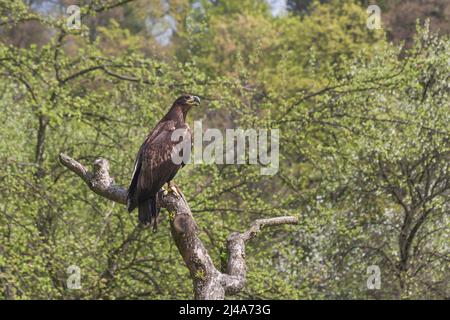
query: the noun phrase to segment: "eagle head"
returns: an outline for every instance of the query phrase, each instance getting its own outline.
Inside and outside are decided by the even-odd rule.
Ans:
[[[198,96],[190,95],[182,95],[176,100],[174,104],[182,107],[183,111],[187,111],[188,110],[193,106],[198,106],[200,103],[200,99]]]

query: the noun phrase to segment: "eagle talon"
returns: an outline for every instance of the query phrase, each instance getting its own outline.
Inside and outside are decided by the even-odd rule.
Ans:
[[[168,187],[168,192],[172,193],[173,194],[178,198],[181,198],[180,192],[178,188],[174,182],[173,181],[169,181],[167,185]]]
[[[180,198],[181,196],[178,191],[176,186],[172,185],[169,188],[169,192],[173,193],[177,198]]]

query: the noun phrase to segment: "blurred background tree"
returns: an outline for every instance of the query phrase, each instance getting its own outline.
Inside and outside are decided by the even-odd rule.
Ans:
[[[230,231],[242,230],[253,219],[287,214],[301,216],[300,226],[281,227],[254,240],[247,250],[249,271],[247,288],[236,298],[270,299],[449,298],[449,288],[449,134],[448,130],[449,82],[448,2],[438,1],[421,5],[422,1],[380,1],[384,30],[368,30],[366,25],[368,1],[173,1],[139,0],[77,1],[81,11],[81,30],[69,30],[66,25],[66,9],[71,1],[56,0],[0,1],[0,95],[0,156],[2,167],[0,174],[0,287],[4,299],[51,298],[143,299],[192,298],[190,278],[166,228],[168,222],[163,212],[159,233],[136,228],[137,216],[96,196],[59,164],[56,156],[62,151],[85,163],[104,156],[110,160],[116,183],[128,185],[135,155],[145,134],[161,118],[175,97],[186,91],[202,96],[202,107],[193,111],[190,121],[203,120],[203,128],[280,128],[280,171],[274,176],[261,176],[257,165],[187,165],[175,179],[186,195],[201,230],[201,236],[217,265],[223,260],[225,240]],[[381,268],[381,289],[367,289],[367,268],[374,264]],[[81,267],[81,290],[67,289],[68,266]]]

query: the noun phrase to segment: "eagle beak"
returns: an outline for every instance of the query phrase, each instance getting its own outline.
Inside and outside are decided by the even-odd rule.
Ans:
[[[197,96],[191,96],[191,97],[188,101],[189,104],[194,105],[198,105],[196,106],[200,105],[200,98]]]

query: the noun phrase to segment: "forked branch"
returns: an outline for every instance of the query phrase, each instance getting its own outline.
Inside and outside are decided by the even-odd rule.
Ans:
[[[245,253],[245,243],[257,235],[264,227],[298,223],[297,217],[287,216],[255,220],[247,231],[240,233],[236,232],[229,235],[227,240],[228,258],[227,269],[225,273],[220,272],[214,265],[210,256],[204,245],[198,236],[198,228],[188,204],[183,194],[179,197],[172,193],[159,192],[160,205],[165,208],[171,213],[170,222],[172,236],[193,280],[195,299],[224,299],[225,294],[235,294],[242,290],[245,284],[246,276]],[[92,172],[75,160],[64,154],[60,154],[59,159],[61,164],[75,173],[88,185],[90,189],[99,195],[115,202],[125,205],[127,190],[122,187],[115,185],[114,181],[109,174],[109,162],[104,159],[98,159],[94,161]]]

